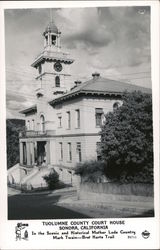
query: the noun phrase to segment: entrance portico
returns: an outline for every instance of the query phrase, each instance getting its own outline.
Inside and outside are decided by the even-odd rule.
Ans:
[[[35,141],[25,140],[20,140],[20,163],[21,165],[31,167],[36,165],[37,166],[41,166],[42,164],[47,165],[50,163],[50,144],[49,140],[36,140],[35,138]]]

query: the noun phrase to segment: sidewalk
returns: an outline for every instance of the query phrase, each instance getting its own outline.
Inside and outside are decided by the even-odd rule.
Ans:
[[[21,193],[21,191],[19,190],[13,189],[15,188],[8,187],[8,196],[11,196],[16,195]]]

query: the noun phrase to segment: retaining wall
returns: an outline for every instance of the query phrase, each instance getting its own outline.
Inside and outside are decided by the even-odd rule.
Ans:
[[[99,202],[104,202],[113,200],[126,201],[152,202],[153,200],[153,185],[151,184],[135,183],[134,185],[133,183],[129,184],[125,184],[113,183],[110,182],[106,183],[86,183],[80,184],[80,186],[78,192],[78,198],[81,199],[94,201]]]

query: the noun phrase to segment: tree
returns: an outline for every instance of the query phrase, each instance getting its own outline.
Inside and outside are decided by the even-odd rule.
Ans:
[[[105,173],[107,177],[118,180],[124,182],[146,182],[153,183],[153,140],[152,117],[152,102],[151,95],[138,92],[134,92],[132,93],[124,93],[123,100],[123,105],[119,107],[105,116],[106,120],[105,124],[104,124],[100,133],[101,135],[101,151],[102,159],[106,162]]]
[[[19,132],[23,131],[25,126],[25,121],[20,119],[7,119],[6,123],[7,141],[7,167],[8,169],[13,166],[19,162]]]

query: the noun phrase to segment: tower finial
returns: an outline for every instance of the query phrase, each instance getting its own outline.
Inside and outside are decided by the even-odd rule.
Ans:
[[[53,12],[51,8],[50,11],[50,22],[53,22]]]

